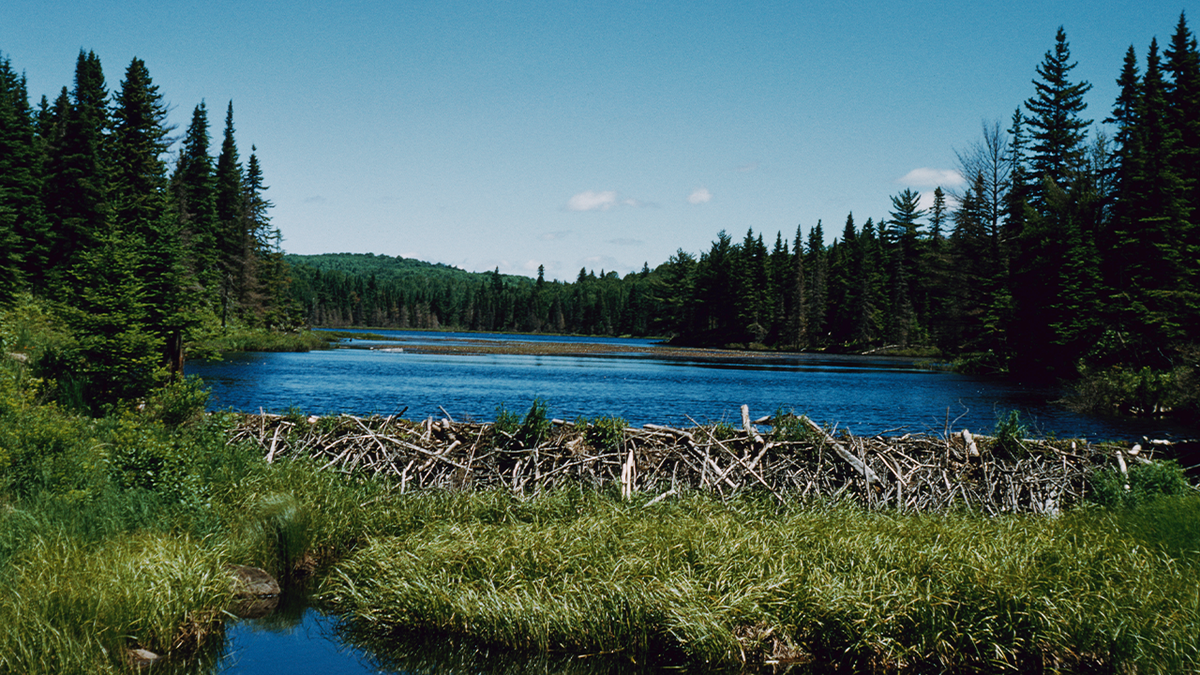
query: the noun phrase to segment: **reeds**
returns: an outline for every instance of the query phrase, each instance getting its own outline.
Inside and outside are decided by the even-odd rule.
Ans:
[[[1025,516],[988,518],[966,513],[919,515],[867,511],[857,507],[779,506],[746,496],[725,503],[695,493],[656,503],[621,500],[615,495],[564,488],[526,503],[510,517],[494,518],[496,494],[447,496],[449,517],[396,536],[376,536],[327,577],[323,596],[349,615],[354,626],[376,633],[426,631],[463,635],[487,644],[539,652],[620,653],[637,662],[664,658],[713,665],[797,660],[849,664],[863,671],[990,672],[1013,669],[1047,671],[1098,668],[1113,672],[1188,672],[1200,666],[1200,587],[1196,567],[1200,502],[1190,497],[1173,502],[1172,529],[1190,530],[1189,551],[1161,546],[1132,517],[1098,509],[1083,509],[1055,519]]]

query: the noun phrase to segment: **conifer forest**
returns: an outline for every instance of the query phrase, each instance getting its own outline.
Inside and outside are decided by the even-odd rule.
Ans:
[[[232,101],[225,110],[223,131],[210,130],[209,110],[200,102],[175,148],[162,97],[145,63],[135,58],[111,91],[96,54],[80,52],[72,86],[32,104],[19,68],[0,52],[0,303],[26,293],[53,300],[78,336],[79,350],[61,356],[93,401],[136,397],[164,369],[179,370],[189,340],[230,325],[290,329],[303,325],[661,336],[676,344],[766,349],[868,352],[881,349],[928,350],[973,366],[1023,377],[1065,379],[1103,370],[1167,373],[1195,365],[1200,316],[1200,51],[1182,14],[1168,43],[1129,48],[1123,64],[1112,64],[1121,93],[1108,110],[1089,110],[1083,99],[1091,84],[1075,80],[1068,38],[1061,27],[1041,63],[1031,64],[1030,96],[981,130],[957,155],[964,184],[937,189],[929,209],[907,188],[869,217],[861,214],[769,232],[717,233],[708,251],[678,251],[670,259],[629,274],[581,269],[573,282],[480,273],[375,254],[284,255],[279,228],[272,224],[266,179],[253,147],[244,162],[236,140]]]

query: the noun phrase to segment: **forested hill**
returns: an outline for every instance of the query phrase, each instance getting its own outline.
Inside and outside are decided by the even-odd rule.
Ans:
[[[571,333],[613,335],[645,335],[662,327],[655,324],[653,307],[648,307],[651,283],[649,270],[622,278],[613,272],[599,274],[581,269],[578,280],[570,284],[545,280],[541,268],[537,279],[491,272],[476,273],[441,264],[384,255],[339,253],[335,254],[284,256],[291,267],[293,297],[311,325],[328,327],[365,326],[388,328],[447,329]]]
[[[327,272],[334,271],[366,278],[373,276],[379,281],[397,281],[422,277],[464,280],[475,278],[482,278],[483,274],[470,272],[440,263],[431,263],[399,256],[378,255],[373,253],[326,253],[314,255],[285,254],[284,259],[290,265],[307,267]],[[524,277],[502,275],[507,282],[532,281]]]

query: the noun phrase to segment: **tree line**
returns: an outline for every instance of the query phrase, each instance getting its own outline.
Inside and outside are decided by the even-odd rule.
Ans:
[[[773,245],[750,229],[740,241],[721,231],[708,250],[695,254],[680,250],[663,264],[624,276],[582,270],[572,284],[492,274],[396,279],[377,267],[331,266],[328,261],[297,260],[296,300],[315,324],[671,336],[675,343],[853,351],[928,346],[973,359],[980,364],[1033,377],[1070,375],[1080,365],[1169,368],[1200,334],[1200,233],[1193,221],[1200,202],[1200,65],[1196,41],[1182,14],[1169,45],[1163,50],[1152,40],[1142,65],[1131,45],[1118,78],[1120,93],[1105,121],[1115,130],[1110,137],[1085,117],[1088,82],[1073,82],[1069,44],[1062,28],[1036,71],[1032,95],[1014,110],[1004,130],[999,122],[983,123],[981,136],[957,155],[963,185],[935,189],[931,206],[923,209],[919,194],[907,189],[892,198],[887,216],[859,223],[849,214],[839,235],[827,245],[823,223],[787,236],[777,231]]]
[[[116,90],[109,92],[99,58],[93,52],[79,52],[72,88],[64,87],[52,102],[44,95],[36,106],[30,104],[25,77],[0,53],[0,302],[10,302],[16,293],[29,293],[54,302],[78,339],[77,349],[59,354],[55,372],[86,406],[133,396],[182,367],[184,342],[199,331],[235,323],[279,327],[292,321],[287,268],[282,259],[279,230],[271,225],[263,171],[253,147],[247,162],[241,160],[235,138],[232,101],[227,108],[221,144],[213,155],[206,104],[197,105],[170,167],[172,138],[162,95],[142,60],[133,58]]]
[[[349,254],[283,256],[257,156],[239,161],[230,103],[219,152],[211,153],[206,106],[197,105],[170,171],[165,107],[142,62],[135,58],[114,95],[107,92],[97,56],[80,52],[74,86],[32,108],[22,78],[0,57],[0,298],[22,290],[60,298],[85,342],[79,371],[98,392],[132,386],[163,365],[178,367],[184,338],[207,326],[237,324],[280,327],[298,320],[314,325],[663,336],[681,344],[843,351],[928,347],[1023,376],[1068,377],[1080,366],[1168,369],[1194,350],[1200,330],[1200,233],[1194,223],[1200,193],[1200,56],[1183,14],[1164,50],[1153,40],[1141,60],[1131,45],[1119,75],[1120,95],[1103,121],[1114,131],[1110,137],[1085,117],[1088,83],[1072,81],[1070,47],[1062,28],[1036,70],[1032,94],[1016,108],[1003,129],[998,121],[983,123],[981,136],[957,154],[964,183],[936,190],[929,209],[912,189],[893,196],[886,216],[857,221],[851,213],[829,245],[822,222],[770,240],[750,229],[737,241],[723,230],[705,252],[679,251],[660,265],[629,274],[581,269],[573,283],[475,272],[384,256]]]

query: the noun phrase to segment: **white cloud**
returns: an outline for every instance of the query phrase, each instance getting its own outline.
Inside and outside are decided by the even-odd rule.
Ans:
[[[932,189],[939,186],[952,188],[964,184],[966,179],[956,170],[937,169],[925,167],[910,171],[895,182],[910,187],[921,189]]]
[[[696,205],[709,202],[712,198],[712,193],[706,188],[701,187],[701,188],[696,189],[688,196],[687,201],[691,204]]]
[[[617,204],[617,193],[614,191],[607,191],[597,192],[588,190],[577,194],[573,196],[568,200],[567,205],[568,210],[581,212],[598,210],[607,211]]]
[[[583,266],[598,274],[602,271],[607,272],[615,270],[620,267],[620,263],[614,258],[610,256],[598,255],[587,257],[581,260]]]
[[[556,241],[567,238],[572,232],[568,230],[559,230],[561,231],[546,232],[539,235],[539,239],[546,241]]]
[[[637,246],[645,243],[641,240],[628,238],[617,238],[606,241],[609,243],[620,246]]]
[[[580,212],[591,211],[607,211],[617,206],[644,207],[651,207],[655,205],[632,198],[620,198],[616,191],[603,191],[599,192],[590,190],[576,194],[569,199],[566,206],[567,210]]]

